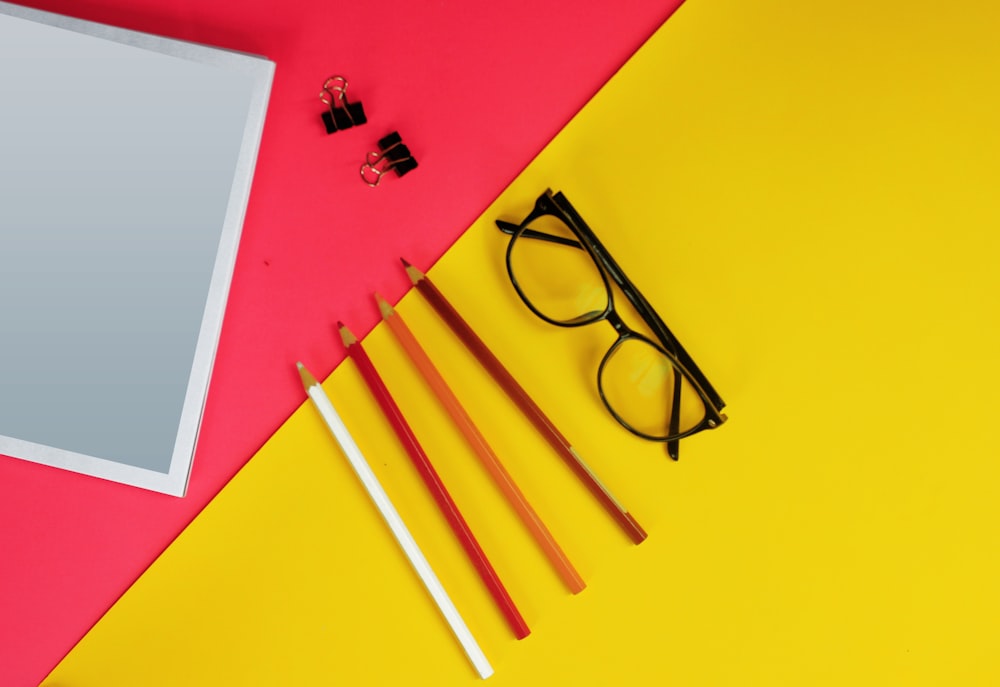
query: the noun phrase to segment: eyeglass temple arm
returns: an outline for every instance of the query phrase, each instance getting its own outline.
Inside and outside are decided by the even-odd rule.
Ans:
[[[681,372],[675,367],[673,370],[673,386],[671,408],[669,423],[669,430],[670,435],[675,435],[679,433],[680,425],[681,385]],[[675,461],[679,460],[679,444],[678,440],[668,441],[666,447],[669,456]]]
[[[522,237],[532,238],[577,248],[582,250],[583,246],[576,240],[549,234],[531,229],[524,229],[521,233]],[[495,223],[500,230],[506,234],[513,235],[521,229],[521,225],[501,220],[496,220]]]

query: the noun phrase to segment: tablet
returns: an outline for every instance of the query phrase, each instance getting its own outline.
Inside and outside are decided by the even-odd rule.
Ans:
[[[264,58],[116,28],[0,2],[0,448],[1,460],[22,459],[178,496],[185,494],[235,259],[275,65]]]

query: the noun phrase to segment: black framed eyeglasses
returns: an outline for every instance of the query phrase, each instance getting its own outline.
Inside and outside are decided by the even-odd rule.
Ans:
[[[597,376],[598,392],[609,413],[627,430],[647,440],[666,442],[669,455],[675,460],[679,458],[678,440],[704,430],[715,428],[725,422],[724,401],[650,304],[625,274],[595,234],[561,192],[544,191],[529,214],[518,224],[497,219],[498,228],[511,236],[506,255],[506,265],[511,282],[522,301],[537,317],[559,327],[579,327],[607,320],[618,336],[599,364]],[[617,286],[656,338],[650,338],[628,326],[616,309],[611,283]]]

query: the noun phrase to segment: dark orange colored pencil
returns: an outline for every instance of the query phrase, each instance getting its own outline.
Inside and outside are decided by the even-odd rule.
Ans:
[[[339,333],[350,357],[354,361],[366,383],[407,452],[424,482],[508,623],[517,639],[521,639],[529,635],[530,630],[433,466],[359,341],[343,324],[338,322]]]
[[[401,260],[412,283],[459,338],[541,433],[609,514],[636,544],[641,543],[648,535],[634,518],[601,482],[568,441],[448,301],[426,275],[405,260]]]
[[[397,314],[390,304],[376,294],[376,300],[383,318],[406,353],[477,455],[482,463],[570,591],[576,595],[587,586],[540,517],[530,504],[496,454],[403,319]]]

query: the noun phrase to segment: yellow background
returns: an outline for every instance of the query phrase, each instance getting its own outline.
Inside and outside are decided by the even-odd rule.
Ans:
[[[567,594],[383,324],[363,342],[534,632],[515,642],[453,539],[350,361],[339,367],[324,385],[495,667],[494,685],[788,685],[903,684],[994,685],[999,683],[997,502],[998,238],[1000,11],[988,2],[811,2],[689,0],[428,272],[647,530],[648,541],[633,547],[414,291],[397,306],[590,586],[578,596]],[[312,407],[306,403],[53,672],[47,686],[476,684],[477,678]],[[504,237],[491,225],[494,218],[520,219],[545,187],[564,191],[671,327],[729,404],[727,425],[682,442],[681,462],[620,430],[596,399],[593,372],[612,335],[607,326],[562,331],[533,318],[510,289],[503,267]]]

